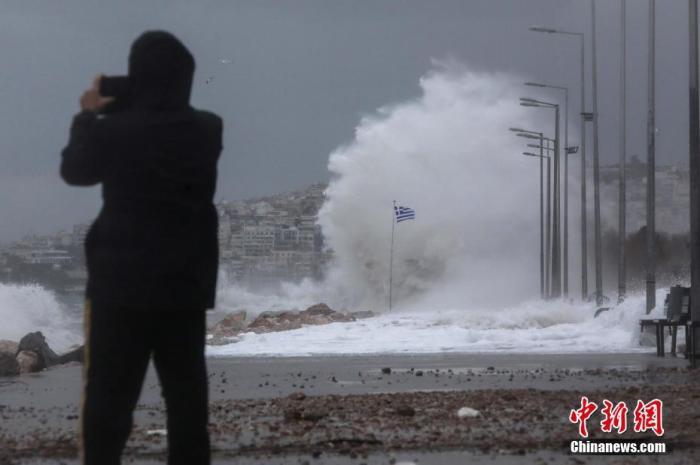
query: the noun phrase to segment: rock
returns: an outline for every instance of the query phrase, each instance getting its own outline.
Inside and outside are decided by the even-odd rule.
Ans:
[[[298,391],[288,395],[287,398],[291,400],[298,401],[304,400],[306,397],[305,393],[302,391]]]
[[[210,333],[216,338],[223,338],[236,336],[246,328],[246,322],[245,322],[247,314],[245,310],[241,310],[227,315],[210,329]]]
[[[33,332],[26,335],[20,340],[17,351],[17,360],[20,366],[20,373],[29,373],[39,371],[51,366],[71,362],[82,362],[84,357],[84,350],[83,346],[80,347],[60,356],[53,351],[49,346],[45,338],[41,332]]]
[[[259,333],[283,331],[301,328],[301,319],[298,312],[294,311],[282,311],[280,312],[264,312],[260,314],[249,324],[247,329],[254,332]]]
[[[259,315],[248,325],[247,330],[259,333],[285,331],[300,328],[305,325],[319,325],[337,322],[344,322],[355,321],[354,317],[344,313],[334,311],[325,304],[321,303],[310,307],[303,311],[294,310],[290,311],[264,312]]]
[[[33,351],[38,357],[39,368],[37,371],[43,370],[45,368],[59,363],[59,357],[48,345],[45,338],[41,332],[35,332],[26,334],[20,341],[18,351]]]
[[[355,321],[355,318],[347,314],[339,312],[333,310],[324,303],[320,303],[312,306],[301,312],[300,313],[302,324],[316,325],[321,324],[325,324],[333,322],[346,322]]]
[[[17,360],[14,355],[7,352],[0,351],[0,377],[7,376],[15,376],[20,374],[20,368]]]
[[[295,408],[291,408],[284,411],[283,416],[285,420],[289,422],[302,420],[307,421],[316,422],[328,416],[328,413],[323,410],[300,410]]]
[[[210,329],[211,336],[207,342],[210,346],[231,343],[237,340],[230,340],[239,334],[247,331],[259,333],[286,331],[300,328],[306,325],[319,325],[337,322],[346,322],[355,321],[355,317],[347,313],[334,311],[327,304],[319,303],[301,311],[297,310],[279,311],[266,311],[261,313],[248,324],[245,324],[246,312],[241,311],[228,315]]]
[[[396,414],[400,415],[401,416],[414,416],[416,412],[414,408],[408,405],[402,405],[404,406],[400,406],[395,409]]]
[[[304,312],[305,312],[311,315],[330,315],[335,313],[326,303],[320,303],[307,308]]]
[[[328,416],[328,413],[322,410],[306,410],[301,413],[301,419],[308,421],[316,422]]]
[[[24,374],[38,372],[45,368],[41,361],[41,357],[35,352],[31,350],[20,350],[16,357],[16,362],[18,363],[19,369],[20,374]]]
[[[290,422],[297,421],[301,419],[301,411],[297,409],[288,409],[284,411],[283,416],[285,421]]]
[[[457,412],[457,416],[460,418],[471,418],[476,417],[480,415],[480,413],[478,410],[468,407],[461,407]]]
[[[19,346],[16,342],[8,340],[0,340],[0,353],[6,353],[10,354],[13,358],[16,356]]]

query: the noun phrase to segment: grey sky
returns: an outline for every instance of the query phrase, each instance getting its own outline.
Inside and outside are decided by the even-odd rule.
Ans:
[[[192,105],[217,112],[225,119],[225,146],[220,165],[218,198],[235,199],[288,190],[328,178],[327,155],[336,147],[351,140],[358,118],[382,105],[418,95],[418,79],[431,68],[431,59],[453,57],[474,68],[515,73],[528,79],[572,86],[572,116],[578,114],[578,44],[576,38],[528,32],[526,28],[534,23],[590,32],[589,0],[425,0],[155,1],[2,1],[0,20],[0,165],[0,241],[17,239],[26,233],[52,232],[95,217],[100,204],[99,188],[80,189],[65,186],[58,176],[59,153],[66,141],[70,119],[77,111],[77,99],[96,73],[125,74],[129,45],[144,29],[167,29],[179,36],[194,53],[197,63]],[[687,165],[687,1],[659,0],[657,6],[657,162]],[[619,0],[598,1],[598,30],[601,157],[605,161],[617,158]],[[645,156],[647,0],[628,0],[628,153]],[[231,64],[219,63],[220,58],[233,60]]]

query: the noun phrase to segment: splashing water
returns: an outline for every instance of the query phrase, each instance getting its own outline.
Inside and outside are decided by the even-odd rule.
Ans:
[[[82,343],[82,336],[80,332],[80,314],[68,310],[65,305],[58,300],[55,294],[37,285],[13,285],[0,283],[0,339],[5,339],[17,342],[29,332],[40,331],[44,334],[51,348],[59,352],[66,350],[76,344]]]
[[[536,159],[520,156],[525,142],[508,132],[508,127],[549,128],[552,124],[549,112],[535,111],[518,106],[522,79],[504,74],[473,72],[456,63],[441,63],[420,81],[422,94],[413,100],[385,107],[360,121],[353,141],[330,154],[329,169],[333,175],[319,219],[327,243],[336,258],[323,283],[291,287],[273,297],[276,303],[326,301],[334,308],[371,309],[382,315],[352,323],[341,323],[268,334],[245,333],[236,344],[209,348],[209,355],[307,355],[323,353],[460,352],[597,352],[649,350],[639,348],[637,320],[645,313],[642,296],[631,296],[623,305],[594,319],[594,304],[539,301],[539,164]],[[394,200],[416,209],[416,219],[396,225],[393,297],[396,304],[391,313],[386,313],[389,275],[389,256]],[[242,296],[233,291],[226,298],[228,305]],[[245,296],[248,304],[256,300],[252,295]],[[574,198],[569,208],[578,211]],[[569,282],[579,282],[574,274]]]
[[[541,127],[533,118],[536,114],[518,105],[518,79],[503,74],[471,72],[454,63],[448,63],[421,79],[422,96],[414,100],[380,109],[376,115],[365,117],[358,126],[353,143],[330,154],[329,168],[334,176],[327,191],[328,200],[318,214],[325,236],[337,256],[337,269],[332,284],[351,290],[353,300],[383,309],[388,294],[389,256],[393,199],[416,209],[416,221],[401,222],[396,228],[393,295],[402,307],[439,308],[513,305],[538,293],[539,267],[539,165],[534,158],[520,156],[524,141],[508,131],[509,127]]]
[[[482,353],[497,352],[516,353],[649,352],[651,348],[640,346],[638,320],[644,313],[644,296],[633,296],[618,307],[594,319],[591,305],[573,305],[562,302],[529,302],[497,310],[479,308],[426,311],[407,311],[386,314],[350,323],[333,323],[328,325],[304,327],[297,330],[263,334],[245,333],[239,336],[239,341],[233,344],[207,347],[209,356],[307,356],[320,354],[435,353]]]

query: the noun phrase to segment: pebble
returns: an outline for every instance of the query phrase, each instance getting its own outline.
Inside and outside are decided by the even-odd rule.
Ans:
[[[478,410],[468,407],[461,407],[457,412],[457,416],[460,418],[471,418],[476,417],[480,415],[480,413]]]

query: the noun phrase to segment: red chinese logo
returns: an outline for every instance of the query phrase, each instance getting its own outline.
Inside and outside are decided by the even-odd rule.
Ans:
[[[601,431],[610,433],[614,429],[616,429],[618,434],[624,433],[627,429],[627,417],[628,409],[625,401],[617,403],[613,408],[613,403],[605,398],[603,401],[603,407],[600,412],[603,414],[604,418],[601,422]]]
[[[662,436],[664,432],[663,423],[663,402],[657,398],[645,403],[639,399],[633,412],[634,432],[644,432],[651,430],[658,436]],[[610,433],[615,429],[618,435],[624,433],[628,428],[627,417],[629,410],[624,400],[615,404],[607,399],[603,399],[603,406],[600,411],[603,417],[600,423],[602,432]],[[587,422],[598,408],[597,403],[589,401],[586,396],[582,396],[580,408],[570,411],[569,418],[570,423],[578,424],[580,437],[588,438]]]
[[[569,417],[569,420],[573,423],[579,423],[579,433],[583,438],[588,437],[587,422],[591,415],[597,410],[598,406],[594,402],[590,402],[586,396],[581,397],[581,407],[576,410],[571,410]]]
[[[657,436],[662,436],[664,433],[662,414],[663,405],[661,400],[655,399],[645,404],[642,400],[638,400],[634,412],[634,432],[644,432],[651,429]]]

